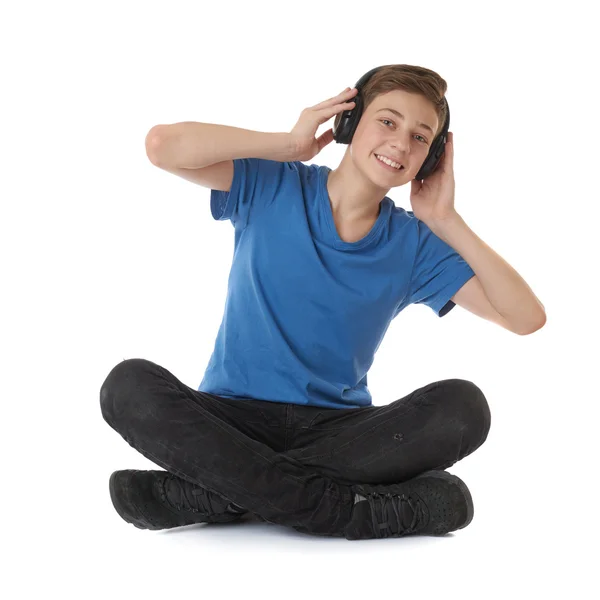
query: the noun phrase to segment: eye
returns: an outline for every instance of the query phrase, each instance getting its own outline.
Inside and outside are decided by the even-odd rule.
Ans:
[[[418,134],[415,135],[420,138],[421,138],[422,142],[420,143],[424,143],[427,144],[427,140],[422,136]],[[392,123],[392,124],[394,123],[390,120],[386,119],[381,119],[380,122],[385,123],[383,122]]]

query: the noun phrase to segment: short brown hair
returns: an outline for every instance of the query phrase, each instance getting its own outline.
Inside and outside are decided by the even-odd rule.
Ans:
[[[399,89],[422,95],[433,104],[439,123],[434,138],[438,135],[444,125],[447,114],[444,98],[447,88],[447,82],[437,73],[424,67],[402,64],[384,65],[380,70],[373,74],[363,87],[361,92],[363,100],[363,114],[371,103],[378,95]]]

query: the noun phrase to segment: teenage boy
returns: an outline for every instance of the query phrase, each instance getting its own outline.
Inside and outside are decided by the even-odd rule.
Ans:
[[[472,232],[454,208],[453,135],[448,132],[443,155],[432,175],[415,179],[447,122],[446,83],[436,72],[404,64],[377,68],[365,83],[303,111],[291,133],[264,133],[215,124],[188,122],[153,127],[146,138],[147,154],[154,165],[211,190],[210,207],[215,220],[229,220],[234,228],[234,251],[224,315],[209,364],[198,390],[188,387],[166,369],[146,359],[128,359],[113,367],[100,390],[103,418],[131,445],[166,471],[115,471],[110,478],[111,501],[122,518],[140,528],[161,529],[197,523],[242,520],[245,515],[312,534],[360,539],[421,534],[442,534],[468,526],[473,517],[473,502],[465,482],[444,470],[483,444],[490,428],[490,410],[483,392],[471,381],[451,379],[431,383],[385,406],[373,406],[366,375],[390,322],[410,303],[427,304],[440,318],[458,305],[521,336],[537,330],[545,323],[545,309],[518,273]],[[338,169],[306,164],[335,138],[338,124],[358,106],[357,125]],[[386,196],[389,190],[411,182],[411,211],[405,211]],[[335,115],[335,127],[316,137],[317,128]]]

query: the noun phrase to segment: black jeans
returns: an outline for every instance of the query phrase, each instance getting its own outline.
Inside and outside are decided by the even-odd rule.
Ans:
[[[431,383],[387,405],[344,409],[334,409],[249,399],[229,399],[195,390],[184,384],[166,369],[148,360],[136,358],[117,363],[101,386],[100,400],[103,417],[133,448],[164,469],[190,482],[222,495],[267,521],[318,535],[340,535],[350,518],[354,496],[350,485],[357,483],[385,484],[402,482],[430,469],[445,469],[477,449],[486,439],[490,425],[490,411],[484,393],[468,380],[449,379]]]

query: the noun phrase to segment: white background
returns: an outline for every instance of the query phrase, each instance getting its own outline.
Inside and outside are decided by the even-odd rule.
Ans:
[[[100,2],[21,2],[1,7],[0,22],[2,59],[1,134],[2,377],[3,519],[7,598],[55,597],[76,598],[254,597],[269,598],[379,597],[464,598],[598,597],[593,567],[597,560],[598,368],[598,68],[592,57],[600,52],[590,2],[421,3],[275,2],[228,3],[124,1]],[[456,208],[468,225],[523,276],[547,309],[547,326],[529,336],[517,336],[458,307],[441,320],[427,306],[411,305],[392,323],[368,376],[374,404],[384,405],[434,380],[456,377],[472,380],[484,390],[491,408],[492,427],[485,445],[449,470],[468,483],[476,507],[471,526],[442,538],[421,537],[353,542],[304,536],[280,526],[255,523],[211,529],[201,525],[165,532],[140,531],[120,519],[109,501],[108,478],[113,469],[155,468],[102,420],[98,390],[111,368],[125,358],[143,357],[162,365],[196,389],[211,354],[223,311],[235,235],[230,222],[215,222],[210,215],[210,191],[156,168],[145,155],[144,138],[152,125],[189,120],[218,123],[264,131],[290,131],[303,109],[334,96],[373,67],[392,62],[430,67],[446,79],[455,145]],[[337,167],[346,147],[332,143],[310,162]],[[388,193],[397,205],[411,211],[408,185]]]

